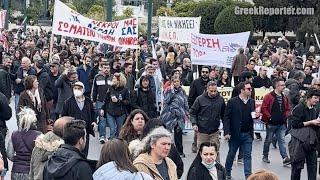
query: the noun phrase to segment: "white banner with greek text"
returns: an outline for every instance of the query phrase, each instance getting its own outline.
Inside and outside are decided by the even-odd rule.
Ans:
[[[250,33],[251,32],[243,32],[241,33],[212,35],[206,34],[195,33],[191,33],[191,56],[192,64],[203,65],[216,65],[220,67],[231,68],[232,64],[233,58],[237,53],[238,48],[243,47],[244,49],[247,45],[247,43]]]

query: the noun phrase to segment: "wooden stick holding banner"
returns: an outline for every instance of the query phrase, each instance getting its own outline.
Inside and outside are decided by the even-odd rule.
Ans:
[[[138,68],[139,64],[139,61],[138,63],[140,54],[140,48],[138,47],[135,52],[135,57],[136,69],[135,67],[136,75],[136,80],[138,80],[139,66]]]
[[[53,49],[54,35],[55,34],[51,33],[50,42],[50,43],[49,47],[50,45],[49,50],[49,62],[52,63],[52,61],[53,51],[52,53]]]

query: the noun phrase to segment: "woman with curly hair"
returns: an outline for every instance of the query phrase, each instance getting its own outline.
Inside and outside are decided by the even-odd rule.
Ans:
[[[124,139],[125,140],[129,143],[133,140],[139,138],[143,131],[144,125],[149,121],[149,117],[147,115],[144,111],[139,109],[135,109],[129,114],[125,122],[125,123],[121,129],[120,134],[120,138]]]

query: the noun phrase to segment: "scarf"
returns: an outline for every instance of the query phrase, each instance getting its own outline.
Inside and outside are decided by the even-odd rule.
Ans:
[[[26,91],[33,103],[33,104],[40,113],[42,108],[41,101],[39,91],[40,90],[36,89],[34,94],[29,90]]]
[[[213,180],[218,180],[217,168],[216,170],[215,166],[216,162],[215,161],[211,164],[208,164],[203,161],[201,163],[206,167],[209,172],[209,173]]]

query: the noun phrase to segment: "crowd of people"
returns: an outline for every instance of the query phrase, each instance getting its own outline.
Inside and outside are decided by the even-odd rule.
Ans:
[[[237,163],[244,163],[244,178],[254,180],[263,177],[278,180],[277,176],[264,170],[252,173],[252,144],[255,136],[258,140],[262,140],[261,133],[254,133],[254,121],[260,117],[266,125],[266,135],[261,160],[269,164],[269,150],[271,143],[276,148],[278,144],[284,167],[291,165],[291,180],[301,179],[300,175],[306,161],[309,180],[315,180],[317,176],[317,157],[320,120],[317,119],[319,111],[320,81],[318,75],[319,65],[313,46],[306,52],[300,42],[295,42],[293,48],[284,36],[277,40],[266,38],[254,47],[240,48],[230,69],[213,66],[193,66],[190,57],[191,50],[185,44],[170,44],[155,42],[154,53],[144,38],[140,38],[139,49],[119,50],[115,47],[66,37],[54,37],[53,47],[50,47],[50,34],[44,31],[37,33],[29,29],[25,31],[3,31],[0,46],[2,51],[0,58],[0,146],[4,167],[0,176],[5,176],[5,172],[9,170],[8,159],[12,160],[11,179],[15,180],[36,179],[94,179],[179,180],[185,172],[187,180],[223,180],[232,178],[232,167],[238,150]],[[197,154],[190,168],[186,171],[182,160],[185,156],[183,145],[183,134],[186,123],[191,123],[194,133],[192,152]],[[97,136],[103,147],[98,161],[87,160],[90,138]],[[5,147],[5,138],[8,130],[5,123],[16,113],[18,130],[10,135],[8,148]],[[271,92],[264,96],[260,111],[256,109],[254,88],[273,88]],[[229,146],[227,157],[220,157],[221,122],[223,125],[223,135]],[[227,103],[218,91],[218,87],[233,87],[232,97]],[[291,139],[287,152],[285,136],[290,133]],[[183,86],[190,86],[189,92],[185,92]],[[12,98],[14,105],[13,111],[9,106]],[[273,72],[270,77],[267,71],[273,67]],[[222,158],[227,158],[224,165],[220,164]],[[110,134],[105,133],[108,125]]]

